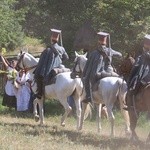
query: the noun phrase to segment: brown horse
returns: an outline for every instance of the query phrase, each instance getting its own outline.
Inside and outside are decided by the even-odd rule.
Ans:
[[[149,100],[150,94],[150,84],[146,83],[148,84],[144,86],[140,86],[137,94],[135,96],[131,91],[127,91],[126,100],[129,106],[134,106],[130,109],[129,110],[130,127],[131,129],[131,140],[133,141],[137,141],[139,139],[135,131],[136,125],[137,125],[137,121],[139,117],[139,113],[142,112],[150,112],[150,98]],[[123,76],[124,76],[125,80],[127,80],[129,76],[131,70],[134,63],[134,58],[129,55],[122,61],[122,62],[119,69],[119,73]],[[149,139],[150,141],[150,132],[147,139],[147,143]]]
[[[128,78],[131,71],[133,65],[135,61],[135,60],[131,54],[127,54],[127,57],[126,55],[125,60],[124,58],[120,65],[118,69],[118,74],[124,77],[124,80],[127,81],[127,77]]]

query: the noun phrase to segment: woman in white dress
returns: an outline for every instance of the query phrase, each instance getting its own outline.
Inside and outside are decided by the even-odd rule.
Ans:
[[[17,72],[15,68],[16,66],[16,62],[17,61],[13,60],[9,63],[4,57],[0,55],[2,61],[6,69],[6,72],[5,72],[7,75],[6,83],[4,91],[3,102],[2,100],[2,105],[5,106],[9,107],[11,110],[11,108],[15,108],[16,110],[16,95],[17,91],[14,85],[14,80],[16,77]]]
[[[17,111],[28,111],[29,107],[30,99],[31,92],[30,87],[30,82],[29,84],[30,78],[29,74],[27,74],[23,71],[25,70],[20,70],[17,75],[16,80],[16,81],[18,84],[19,85],[17,95]]]

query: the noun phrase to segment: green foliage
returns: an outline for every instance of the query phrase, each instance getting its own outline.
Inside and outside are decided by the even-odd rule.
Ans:
[[[3,43],[11,49],[17,45],[21,45],[24,34],[30,37],[34,37],[38,39],[42,39],[46,44],[50,42],[49,38],[50,36],[50,28],[54,28],[61,29],[63,38],[63,44],[69,54],[72,54],[72,49],[76,31],[87,21],[92,23],[93,28],[97,31],[105,31],[110,33],[111,37],[111,43],[113,48],[121,51],[124,53],[133,50],[141,48],[143,36],[146,34],[150,34],[150,18],[149,14],[150,6],[150,0],[108,0],[71,0],[32,0],[6,0],[0,2],[0,22],[1,26],[0,30],[1,34],[0,39],[1,43]]]
[[[141,43],[143,36],[149,32],[150,26],[149,24],[150,20],[149,16],[150,4],[149,0],[141,1],[143,0],[117,0],[119,1],[111,0],[110,1],[104,0],[82,0],[84,1],[79,0],[73,1],[75,0],[49,0],[37,1],[39,0],[34,1],[32,0],[25,3],[21,0],[19,0],[21,7],[28,6],[29,10],[26,18],[27,23],[25,23],[27,34],[33,35],[41,38],[47,43],[49,44],[50,28],[55,28],[62,29],[64,46],[71,55],[75,32],[80,28],[82,24],[89,20],[92,24],[96,31],[100,31],[98,30],[109,32],[111,35],[111,41],[113,48],[118,49],[122,51],[130,51],[133,49],[140,48]]]
[[[94,7],[96,17],[94,16],[93,20],[95,27],[105,31],[110,32],[111,36],[113,40],[112,41],[113,45],[119,49],[121,49],[129,51],[136,48],[140,45],[144,35],[148,33],[150,28],[149,24],[150,20],[149,15],[150,5],[150,1],[146,0],[147,1],[135,0],[119,0],[117,1],[113,0],[109,1],[105,1],[97,0],[97,4]]]
[[[21,45],[29,46],[33,46],[40,45],[42,42],[42,40],[30,37],[27,37],[27,35],[24,39],[23,44]]]
[[[25,12],[23,9],[19,9],[19,10],[15,8],[16,4],[16,0],[7,0],[3,1],[0,1],[0,22],[1,26],[0,31],[1,34],[0,39],[0,44],[5,44],[5,46],[9,49],[7,50],[12,50],[21,43],[23,39],[23,35],[22,28],[21,24],[24,19],[25,15],[24,16]]]

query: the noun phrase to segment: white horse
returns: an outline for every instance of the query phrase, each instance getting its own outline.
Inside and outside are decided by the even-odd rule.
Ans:
[[[80,78],[72,79],[71,80],[70,73],[72,72],[63,72],[65,73],[61,73],[56,76],[56,81],[54,84],[48,85],[45,86],[45,98],[49,99],[51,98],[59,100],[59,101],[63,106],[65,110],[65,112],[61,119],[61,125],[64,126],[65,126],[65,120],[69,113],[72,109],[69,105],[67,101],[68,96],[72,95],[74,99],[76,107],[77,121],[77,129],[78,131],[80,127],[81,113],[81,97],[80,97],[83,87],[83,85]],[[19,67],[24,69],[28,72],[29,72],[33,80],[34,80],[34,73],[33,73],[37,65],[38,61],[37,59],[30,54],[28,53],[22,53],[18,54],[18,65]],[[35,119],[38,117],[41,125],[44,124],[44,115],[43,108],[44,96],[40,99],[36,98],[34,101],[34,113]],[[34,92],[35,92],[37,88],[35,81],[31,85]],[[39,116],[37,110],[37,109],[37,105],[39,105]]]
[[[125,119],[126,125],[125,130],[126,134],[131,132],[130,131],[129,116],[127,111],[123,110],[123,102],[125,99],[127,88],[126,82],[122,79],[118,77],[106,77],[102,79],[101,79],[96,90],[92,91],[92,99],[95,104],[96,104],[97,108],[97,120],[98,132],[100,132],[101,128],[101,112],[102,104],[106,104],[105,105],[107,109],[108,117],[110,121],[111,125],[111,137],[115,136],[114,135],[114,120],[115,118],[112,111],[114,104],[117,99],[119,99],[120,103],[121,112],[122,112]],[[87,60],[86,55],[79,55],[76,51],[75,53],[76,56],[75,61],[75,66],[74,66],[72,74],[74,75],[78,74],[76,75],[82,74],[84,68]],[[83,115],[81,118],[81,124],[80,129],[82,129],[83,121]],[[86,108],[86,105],[82,105],[84,106],[83,109]],[[85,90],[83,96],[84,97],[85,95]]]

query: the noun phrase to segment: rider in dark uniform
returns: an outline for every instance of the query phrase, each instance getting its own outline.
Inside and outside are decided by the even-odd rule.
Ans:
[[[41,98],[43,94],[43,90],[44,82],[48,82],[45,80],[49,80],[50,74],[51,74],[53,69],[56,68],[63,68],[64,66],[63,64],[62,66],[62,61],[69,59],[68,55],[65,50],[63,46],[58,45],[59,37],[61,40],[61,30],[51,29],[51,45],[46,48],[42,53],[40,57],[40,58],[39,62],[35,71],[35,78],[37,85],[37,97],[40,98]]]
[[[139,91],[139,90],[150,82],[150,35],[146,35],[144,38],[143,49],[143,51],[141,55],[137,57],[137,58],[133,67],[130,74],[129,78],[127,82],[128,88],[128,94],[129,98],[131,95],[131,97],[136,95]],[[128,107],[134,105],[129,100],[128,98],[126,102],[127,106],[127,107],[123,108],[127,110],[130,108]]]
[[[87,62],[84,69],[83,74],[83,81],[86,93],[86,99],[82,101],[85,102],[91,102],[91,86],[95,84],[98,80],[103,78],[105,77],[114,76],[118,77],[118,74],[114,72],[113,68],[111,64],[112,60],[112,56],[115,55],[120,56],[121,58],[122,54],[121,53],[114,50],[110,48],[110,43],[108,48],[107,46],[108,40],[107,40],[109,37],[109,44],[110,42],[110,36],[108,33],[102,32],[98,32],[98,45],[97,49],[89,53]]]

